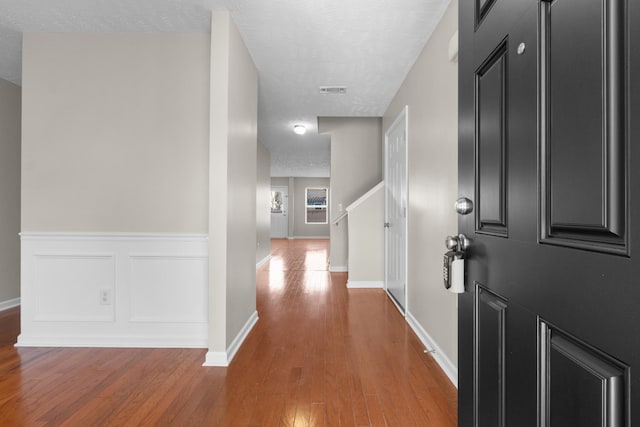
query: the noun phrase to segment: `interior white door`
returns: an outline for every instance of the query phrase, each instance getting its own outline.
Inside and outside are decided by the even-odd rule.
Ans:
[[[406,106],[385,134],[385,270],[385,288],[392,299],[404,314],[407,299],[406,282],[407,222],[407,108]]]
[[[288,187],[284,186],[273,186],[271,192],[271,238],[284,238],[288,237]]]

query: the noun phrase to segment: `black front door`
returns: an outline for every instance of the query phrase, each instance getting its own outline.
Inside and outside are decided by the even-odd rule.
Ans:
[[[459,119],[459,194],[474,201],[473,212],[459,217],[459,231],[469,237],[470,245],[466,253],[466,292],[459,297],[459,421],[461,426],[640,426],[640,210],[635,207],[640,201],[640,2],[633,0],[460,0]]]

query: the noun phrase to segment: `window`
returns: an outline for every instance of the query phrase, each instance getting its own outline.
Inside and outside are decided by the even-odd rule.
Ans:
[[[283,203],[284,199],[282,191],[273,191],[272,189],[271,194],[271,213],[282,213],[283,211]]]
[[[328,188],[305,188],[306,211],[305,222],[307,224],[328,224],[328,213],[327,209],[328,205]]]

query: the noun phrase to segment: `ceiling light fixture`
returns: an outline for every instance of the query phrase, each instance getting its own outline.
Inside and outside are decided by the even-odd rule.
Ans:
[[[305,134],[307,130],[305,126],[300,124],[297,124],[293,126],[293,129],[296,134],[301,135]]]

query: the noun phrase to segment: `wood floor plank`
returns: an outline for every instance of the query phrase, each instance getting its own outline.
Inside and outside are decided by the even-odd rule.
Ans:
[[[90,349],[68,348],[15,348],[13,344],[19,332],[20,310],[16,308],[0,312],[0,426],[119,426],[320,427],[378,426],[383,427],[447,427],[457,425],[457,391],[412,331],[383,290],[346,289],[347,273],[328,273],[328,240],[272,240],[272,259],[257,271],[256,303],[259,320],[228,368],[201,367],[206,349]]]
[[[309,426],[318,427],[323,427],[327,426],[326,419],[326,403],[313,403],[311,406],[309,421]]]
[[[379,400],[378,395],[374,394],[370,394],[365,396],[370,423],[371,427],[388,427],[383,413],[381,407]]]
[[[185,361],[175,366],[168,366],[165,370],[158,372],[148,386],[153,392],[145,392],[146,389],[139,389],[137,397],[140,403],[132,402],[129,403],[129,408],[123,408],[122,413],[127,416],[121,425],[131,427],[141,425],[153,425],[158,422],[160,417],[153,417],[159,413],[156,408],[166,408],[184,389],[180,388],[178,384],[194,384],[197,372],[189,367],[198,363],[204,358],[204,352],[196,352],[189,350],[183,349],[180,359]]]

